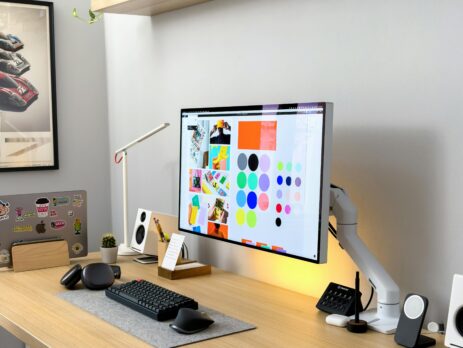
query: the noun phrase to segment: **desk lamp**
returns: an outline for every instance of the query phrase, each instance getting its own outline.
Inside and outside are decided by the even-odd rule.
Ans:
[[[128,243],[128,199],[127,166],[127,150],[133,146],[143,141],[166,128],[171,124],[167,123],[163,123],[161,125],[129,143],[115,152],[115,161],[118,165],[122,160],[123,180],[123,214],[124,236],[124,241],[119,246],[118,251],[118,255],[126,256],[131,255],[135,255],[139,253],[131,249]],[[121,158],[117,158],[120,153],[122,156]]]

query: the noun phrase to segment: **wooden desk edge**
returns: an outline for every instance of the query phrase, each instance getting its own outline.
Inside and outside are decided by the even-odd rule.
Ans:
[[[0,326],[21,341],[31,348],[46,348],[49,346],[40,340],[25,329],[17,325],[11,320],[2,314],[0,312]]]

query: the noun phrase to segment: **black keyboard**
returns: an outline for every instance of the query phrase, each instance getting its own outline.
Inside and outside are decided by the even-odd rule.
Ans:
[[[169,290],[144,280],[135,280],[127,283],[114,285],[105,290],[106,296],[110,298],[158,321],[162,321],[175,318],[180,308],[187,308],[198,309],[198,303],[192,299]]]

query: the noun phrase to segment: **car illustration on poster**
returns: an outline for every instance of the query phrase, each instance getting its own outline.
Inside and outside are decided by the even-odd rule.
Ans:
[[[23,112],[38,98],[38,91],[27,79],[10,75],[0,72],[0,110]]]
[[[10,51],[14,52],[19,50],[23,48],[25,46],[24,45],[20,39],[16,36],[11,34],[5,34],[1,32],[0,33],[0,48]]]
[[[30,64],[22,54],[11,52],[1,49],[0,50],[0,71],[10,74],[18,76],[22,75],[30,69]]]

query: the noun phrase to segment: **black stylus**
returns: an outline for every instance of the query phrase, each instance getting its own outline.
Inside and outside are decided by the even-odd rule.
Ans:
[[[355,322],[358,323],[359,323],[359,304],[360,298],[359,300],[360,284],[360,280],[359,273],[357,270],[356,274],[355,283]]]
[[[359,273],[357,270],[356,274],[355,283],[355,292],[354,296],[355,306],[354,304],[355,312],[355,319],[353,320],[349,320],[347,324],[347,330],[354,333],[363,333],[367,331],[367,322],[359,319],[359,314],[360,310],[359,306],[360,302],[360,280]]]

